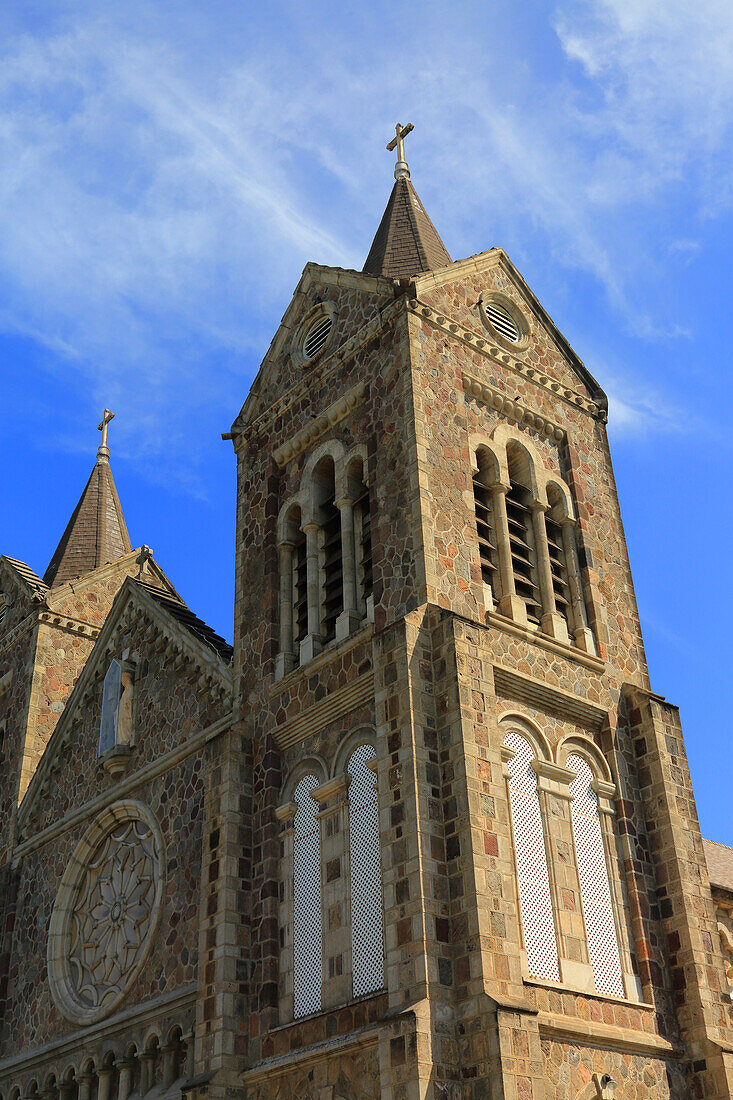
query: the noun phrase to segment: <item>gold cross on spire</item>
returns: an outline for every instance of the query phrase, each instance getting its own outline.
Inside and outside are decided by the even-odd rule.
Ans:
[[[414,128],[413,124],[409,123],[404,127],[399,122],[395,128],[395,136],[386,147],[388,151],[392,151],[397,147],[397,161],[394,173],[395,179],[405,178],[409,179],[410,175],[408,166],[405,160],[404,151],[404,139]]]
[[[108,431],[109,422],[113,419],[115,414],[108,409],[104,409],[102,421],[98,426],[98,430],[102,431],[102,438],[100,446],[97,453],[97,460],[109,460],[109,451],[107,443]]]

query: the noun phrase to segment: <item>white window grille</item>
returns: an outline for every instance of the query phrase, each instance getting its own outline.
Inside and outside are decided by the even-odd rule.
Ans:
[[[346,768],[350,776],[349,795],[349,816],[352,944],[352,980],[354,998],[377,991],[384,986],[384,931],[379,826],[378,800],[375,775],[368,763],[376,757],[372,745],[362,744],[351,754]]]
[[[99,742],[99,756],[101,756],[111,748],[117,744],[119,709],[122,691],[122,666],[118,661],[113,659],[105,676],[103,687],[102,709]]]
[[[560,981],[560,974],[542,815],[537,790],[537,777],[532,767],[535,752],[526,738],[515,732],[509,732],[503,743],[515,752],[509,763],[509,791],[522,926],[524,943],[530,975]]]
[[[567,767],[577,774],[570,786],[570,792],[573,797],[571,804],[571,815],[589,955],[597,991],[621,997],[625,995],[615,919],[596,792],[592,789],[593,772],[583,757],[572,753],[567,760]]]
[[[295,1018],[321,1011],[322,961],[321,847],[320,840],[319,806],[310,794],[319,784],[317,776],[310,774],[301,778],[295,789],[293,799],[297,806],[294,821],[293,860],[293,1010]]]

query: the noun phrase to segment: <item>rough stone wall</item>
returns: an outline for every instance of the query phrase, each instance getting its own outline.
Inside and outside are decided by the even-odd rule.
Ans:
[[[380,1072],[377,1048],[373,1044],[366,1048],[321,1061],[316,1064],[271,1076],[265,1080],[245,1086],[245,1100],[373,1100],[380,1095]]]
[[[165,844],[165,886],[161,917],[154,944],[142,972],[122,1002],[121,1008],[178,988],[196,979],[198,947],[198,911],[201,853],[201,812],[203,793],[200,756],[192,755],[174,768],[136,790],[134,796],[151,808],[160,826]],[[0,1048],[1,1052],[29,1050],[76,1029],[63,1017],[51,996],[47,975],[46,956],[49,922],[61,880],[75,847],[93,819],[89,819],[42,844],[22,858],[7,999]]]

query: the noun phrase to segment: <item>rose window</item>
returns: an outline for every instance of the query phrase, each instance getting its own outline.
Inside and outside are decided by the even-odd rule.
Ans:
[[[111,1012],[140,972],[151,942],[162,893],[162,841],[158,827],[150,812],[140,804],[128,803],[113,807],[91,827],[71,860],[60,889],[52,919],[49,941],[49,974],[55,998],[67,1017],[88,1023]]]

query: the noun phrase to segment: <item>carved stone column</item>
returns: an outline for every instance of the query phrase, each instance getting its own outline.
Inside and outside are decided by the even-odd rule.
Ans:
[[[506,495],[510,486],[497,482],[490,486],[491,499],[497,545],[501,597],[498,603],[500,613],[523,625],[527,625],[526,605],[516,592],[506,505]]]
[[[540,595],[542,610],[541,626],[543,633],[561,642],[569,645],[569,636],[565,619],[557,610],[547,538],[545,518],[546,506],[538,501],[533,501],[531,506],[532,520]]]
[[[313,659],[321,649],[320,620],[320,587],[318,538],[319,530],[318,524],[314,522],[308,522],[302,529],[306,536],[307,599],[308,619],[308,634],[300,643],[300,661],[301,665]]]
[[[79,1076],[79,1100],[91,1100],[92,1086],[96,1076],[94,1073],[90,1072]]]
[[[132,1091],[134,1067],[135,1063],[135,1058],[131,1056],[118,1060],[117,1065],[119,1072],[118,1100],[127,1100]]]
[[[336,639],[342,639],[349,636],[361,625],[361,618],[357,610],[357,572],[354,521],[353,501],[348,498],[344,498],[336,503],[340,511],[343,589],[343,610],[336,620]]]
[[[578,648],[593,655],[597,654],[594,637],[588,623],[587,614],[580,572],[575,531],[575,521],[567,516],[562,523],[562,538],[570,592],[573,620],[573,637]]]
[[[112,1078],[114,1072],[112,1066],[104,1066],[99,1070],[98,1077],[99,1081],[98,1086],[98,1093],[97,1100],[109,1100],[111,1092]]]
[[[288,542],[283,542],[278,546],[279,564],[279,609],[280,621],[279,650],[276,666],[276,679],[280,679],[293,669],[296,663],[293,641],[294,634],[293,613],[293,545]]]

